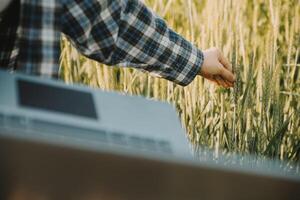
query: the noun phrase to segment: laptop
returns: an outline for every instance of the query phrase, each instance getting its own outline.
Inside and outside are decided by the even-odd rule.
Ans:
[[[218,199],[300,199],[300,177],[297,173],[285,172],[281,170],[280,163],[268,161],[258,165],[251,164],[254,159],[250,157],[231,156],[232,163],[224,162],[229,157],[220,158],[217,163],[209,150],[199,156],[206,159],[197,159],[193,157],[190,146],[174,108],[166,103],[135,96],[129,96],[119,93],[107,92],[78,85],[67,85],[63,82],[0,71],[0,199],[16,200],[37,199],[69,199],[73,200],[98,199]],[[248,160],[247,164],[239,165],[237,161]]]

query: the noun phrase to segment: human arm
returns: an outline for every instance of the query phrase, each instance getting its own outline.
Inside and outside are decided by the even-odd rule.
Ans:
[[[104,0],[100,1],[94,0],[79,0],[75,1],[65,1],[63,6],[62,27],[63,31],[81,53],[90,58],[109,65],[131,66],[143,70],[147,71],[174,82],[183,86],[187,85],[194,79],[196,75],[201,74],[201,68],[204,62],[204,57],[203,52],[168,27],[166,23],[161,18],[156,15],[141,2],[137,0]]]

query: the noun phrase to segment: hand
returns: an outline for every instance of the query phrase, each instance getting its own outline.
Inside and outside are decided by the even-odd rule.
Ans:
[[[223,56],[221,51],[217,48],[211,48],[203,51],[204,57],[204,61],[199,74],[200,75],[209,80],[213,82],[226,88],[233,87],[235,81],[235,77],[232,71],[232,67],[228,60]]]

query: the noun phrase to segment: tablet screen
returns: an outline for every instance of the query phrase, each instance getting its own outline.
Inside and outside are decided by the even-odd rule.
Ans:
[[[56,112],[84,117],[95,119],[97,119],[97,114],[96,112],[92,94],[88,92],[81,91],[55,86],[18,79],[17,83],[19,98],[19,104],[20,106]]]

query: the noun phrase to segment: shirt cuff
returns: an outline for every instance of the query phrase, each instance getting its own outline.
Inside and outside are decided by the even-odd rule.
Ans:
[[[191,46],[191,50],[187,52],[191,55],[183,57],[184,54],[179,54],[175,64],[176,64],[177,71],[181,71],[179,75],[174,77],[174,82],[182,86],[186,86],[190,84],[200,72],[202,66],[204,61],[204,57],[203,52],[196,47],[195,46]]]

